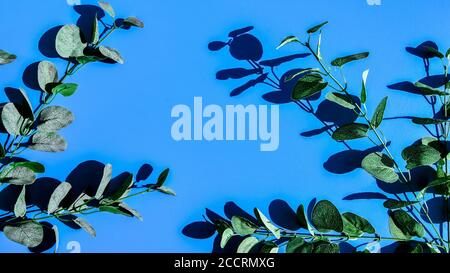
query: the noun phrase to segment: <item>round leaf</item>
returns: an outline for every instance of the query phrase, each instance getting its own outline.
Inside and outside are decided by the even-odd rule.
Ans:
[[[5,226],[3,231],[6,237],[11,240],[18,243],[30,248],[36,247],[42,243],[44,236],[44,231],[42,225],[36,222],[29,222],[18,225],[13,225],[15,226],[9,225]]]
[[[58,81],[58,74],[56,66],[51,62],[47,61],[43,61],[38,64],[38,80],[39,86],[43,91],[48,92],[48,84],[54,83]]]
[[[124,62],[124,60],[120,53],[117,50],[110,47],[104,46],[100,46],[99,49],[100,53],[104,56],[118,63],[123,64]]]
[[[321,75],[316,73],[311,73],[313,74],[308,74],[299,79],[294,87],[292,94],[292,99],[297,100],[305,99],[318,93],[327,87],[328,83],[324,82],[322,77]]]
[[[7,104],[3,106],[2,110],[1,115],[2,122],[4,127],[9,134],[14,136],[18,135],[22,135],[22,128],[24,128],[27,123],[28,123],[20,113],[16,107],[13,103],[7,103]]]
[[[437,150],[427,145],[419,145],[415,145],[408,147],[402,151],[402,157],[407,163],[406,169],[412,169],[420,166],[424,166],[433,164],[437,162],[441,159],[441,153]]]
[[[386,183],[393,183],[398,182],[399,178],[398,174],[394,171],[394,162],[387,155],[380,153],[371,153],[364,158],[361,164],[362,168],[377,179],[382,181]]]
[[[14,209],[14,213],[16,217],[23,217],[25,216],[27,211],[26,198],[26,186],[22,186],[22,189],[15,204]]]
[[[312,223],[319,231],[324,232],[334,231],[339,232],[343,232],[343,221],[339,212],[337,208],[329,201],[324,200],[317,203],[314,208],[312,212],[312,218],[311,216]]]
[[[53,132],[37,132],[36,134],[32,136],[31,140],[31,144],[29,144],[28,148],[35,150],[47,152],[60,152],[66,150],[67,146],[67,144],[63,137]]]
[[[253,234],[258,228],[259,227],[249,220],[239,216],[233,216],[231,220],[232,225],[234,232],[235,232],[239,235],[244,236]]]
[[[36,178],[35,174],[33,171],[26,167],[20,167],[9,166],[2,172],[2,176],[0,181],[8,183],[14,185],[29,185],[35,182]]]
[[[56,38],[56,45],[55,43],[56,50],[59,55],[64,58],[84,56],[83,52],[86,47],[86,44],[82,42],[81,35],[81,31],[78,26],[74,25],[64,25],[58,32]]]
[[[37,129],[42,132],[55,132],[61,129],[66,127],[72,123],[74,119],[72,112],[65,108],[60,106],[50,106],[43,109],[39,115],[37,122]]]
[[[369,126],[365,124],[357,123],[350,123],[352,124],[347,124],[342,126],[335,130],[336,131],[332,134],[332,138],[338,141],[342,141],[349,140],[357,139],[367,137],[369,128]]]
[[[255,245],[259,243],[258,239],[254,237],[248,237],[242,241],[238,247],[237,252],[238,253],[249,253]]]
[[[391,234],[396,238],[404,239],[408,240],[415,236],[419,237],[423,237],[425,233],[424,227],[419,223],[411,216],[406,212],[402,210],[396,210],[389,213],[389,226]]]

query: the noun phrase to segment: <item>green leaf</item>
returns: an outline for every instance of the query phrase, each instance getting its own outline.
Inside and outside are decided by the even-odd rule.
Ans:
[[[423,48],[429,53],[433,55],[433,57],[436,57],[442,59],[444,58],[444,55],[436,49],[433,47],[431,47],[427,46]]]
[[[58,81],[58,74],[56,66],[51,62],[47,61],[43,61],[38,63],[38,80],[39,86],[43,91],[48,92],[48,85],[54,83]]]
[[[159,187],[163,186],[163,185],[165,182],[167,178],[170,171],[170,169],[168,168],[163,171],[162,171],[157,180],[156,186]]]
[[[396,238],[404,239],[409,240],[413,237],[423,237],[425,233],[424,227],[419,223],[411,216],[406,212],[402,210],[397,210],[389,212],[389,226],[391,234]]]
[[[375,128],[378,128],[381,124],[383,120],[384,114],[386,107],[388,97],[384,97],[377,107],[371,121],[371,125]]]
[[[134,27],[144,28],[144,24],[140,19],[131,16],[125,19],[124,18],[123,24],[130,26],[136,26]]]
[[[286,253],[312,253],[313,249],[313,245],[307,242],[302,238],[298,236],[295,236],[288,241],[286,248]]]
[[[124,211],[130,215],[134,216],[136,218],[141,221],[143,221],[143,218],[141,214],[136,210],[132,208],[125,203],[122,202],[118,204],[119,208]]]
[[[369,54],[368,52],[363,52],[365,53],[360,53],[343,57],[335,59],[331,63],[332,66],[341,67],[346,64],[350,62],[366,58],[370,55]]]
[[[315,73],[311,73],[306,75],[299,79],[294,87],[292,94],[292,99],[297,100],[305,99],[318,93],[324,89],[328,86],[328,83],[324,82],[322,76],[319,74]]]
[[[100,46],[99,49],[100,53],[104,56],[120,64],[124,64],[124,60],[120,53],[115,49],[110,47],[104,46]]]
[[[312,235],[314,235],[314,233],[313,229],[309,223],[305,213],[304,207],[303,205],[299,205],[298,209],[297,207],[296,216],[297,222],[298,222],[301,228],[307,229],[310,233]]]
[[[237,251],[237,253],[249,253],[252,249],[254,247],[259,243],[259,240],[257,238],[253,237],[249,237],[245,239],[239,244]]]
[[[233,216],[231,220],[232,225],[234,232],[235,232],[239,235],[244,236],[253,234],[258,228],[259,227],[249,220],[239,216]]]
[[[157,188],[156,190],[162,193],[169,195],[176,196],[176,193],[171,189],[167,187],[162,186],[162,187]]]
[[[52,132],[37,132],[37,133],[33,135],[31,139],[31,143],[28,147],[33,150],[48,152],[60,152],[66,150],[67,146],[67,144],[64,138],[56,133]]]
[[[352,103],[354,102],[344,94],[339,93],[335,92],[331,92],[326,95],[326,99],[335,103],[345,108],[350,109],[354,109],[355,107],[356,106]]]
[[[126,193],[133,183],[133,174],[129,173],[128,173],[125,179],[121,182],[120,186],[115,192],[108,196],[107,197],[108,199],[115,200],[120,199]]]
[[[313,243],[314,250],[313,248],[313,253],[320,254],[330,254],[339,253],[340,251],[339,247],[337,244],[328,242],[326,241],[317,241]]]
[[[61,182],[55,189],[51,195],[48,205],[48,209],[47,210],[49,214],[53,213],[59,208],[61,203],[66,196],[67,196],[70,191],[72,187],[72,185],[66,182]]]
[[[33,171],[26,167],[15,167],[11,165],[2,171],[0,181],[3,183],[8,183],[14,185],[22,186],[23,185],[29,185],[35,182],[36,178],[35,174]]]
[[[9,134],[14,136],[23,135],[22,129],[27,125],[29,124],[21,114],[13,103],[7,103],[7,104],[3,106],[1,113],[1,117],[3,125],[6,130]]]
[[[11,166],[15,168],[18,167],[25,167],[31,170],[35,173],[44,173],[45,171],[45,166],[40,163],[36,162],[33,162],[27,161],[25,162],[16,162],[11,164]]]
[[[39,115],[37,122],[37,130],[44,132],[55,132],[70,125],[74,120],[74,116],[71,111],[63,107],[59,106],[50,106],[43,109]]]
[[[61,83],[63,84],[59,84],[52,88],[51,93],[54,94],[60,94],[64,96],[64,97],[68,97],[74,94],[76,91],[78,87],[78,85],[74,83]]]
[[[17,56],[13,54],[11,54],[3,50],[0,50],[0,65],[3,65],[11,63],[16,60]]]
[[[324,232],[334,231],[339,232],[343,232],[343,221],[341,216],[338,210],[331,202],[326,200],[322,200],[317,203],[314,208],[312,212],[312,216],[311,217],[312,223],[319,231]]]
[[[98,60],[102,60],[104,59],[96,56],[80,56],[76,58],[77,62],[80,64],[87,64],[93,62],[100,61]]]
[[[44,238],[44,233],[43,226],[37,222],[31,221],[33,222],[28,222],[16,225],[9,225],[5,226],[3,232],[8,239],[15,242],[30,248],[34,248],[41,244]]]
[[[290,43],[295,42],[300,43],[300,41],[297,37],[293,36],[289,36],[282,40],[282,42],[277,46],[276,50],[277,48],[277,50],[286,45]]]
[[[78,218],[74,219],[74,222],[90,235],[93,237],[96,237],[96,233],[94,229],[85,219],[77,217]]]
[[[63,58],[75,57],[79,57],[84,55],[84,49],[86,48],[86,44],[82,42],[81,35],[81,31],[79,27],[75,25],[71,24],[72,25],[66,25],[61,28],[57,33],[55,47],[58,54]]]
[[[366,156],[363,160],[361,164],[362,168],[377,179],[382,181],[386,183],[393,183],[398,182],[399,178],[398,174],[394,171],[394,162],[386,155],[378,152],[376,153],[372,153]]]
[[[113,18],[115,18],[115,12],[112,6],[107,2],[103,1],[99,1],[98,3],[101,8],[110,16]]]
[[[16,217],[23,217],[25,216],[27,211],[26,198],[26,186],[22,186],[22,189],[15,204],[14,209],[14,213]]]
[[[373,226],[364,218],[355,214],[350,212],[347,212],[342,215],[344,226],[344,230],[342,231],[352,237],[360,237],[363,233],[374,234],[375,230]]]
[[[234,235],[234,233],[232,229],[231,228],[227,228],[222,232],[221,236],[221,240],[220,244],[221,248],[225,248],[225,247],[228,242]]]
[[[281,236],[280,235],[280,229],[273,225],[272,223],[259,209],[255,208],[254,211],[256,217],[264,227],[266,227],[278,240]]]
[[[332,134],[332,138],[337,141],[341,141],[357,139],[366,137],[368,136],[369,126],[365,124],[357,123],[350,123],[352,124],[347,124],[342,126],[335,130],[336,131]]]
[[[407,163],[406,169],[410,169],[409,170],[420,166],[424,166],[433,164],[437,162],[441,159],[441,155],[439,151],[429,146],[421,144],[422,145],[413,145],[404,149],[402,153],[402,157]]]
[[[415,204],[419,202],[420,201],[402,201],[391,199],[387,199],[383,204],[384,207],[388,209],[398,209],[410,206]]]
[[[114,214],[126,216],[128,217],[132,217],[133,215],[131,213],[124,211],[117,207],[113,206],[100,206],[99,209],[100,211],[105,212],[111,213]]]
[[[273,253],[278,253],[279,249],[278,245],[275,243],[270,241],[265,241],[261,247],[260,253],[268,253],[266,254]]]
[[[446,120],[437,119],[429,118],[420,118],[416,117],[412,119],[412,122],[419,125],[430,125],[441,124],[446,122]]]
[[[98,16],[96,12],[92,26],[92,33],[91,42],[95,44],[99,41],[99,36],[100,36],[99,32],[98,21]]]
[[[369,70],[365,70],[362,75],[362,88],[360,98],[362,104],[366,103],[367,99],[367,94],[366,87],[367,79],[369,72]]]
[[[112,176],[112,165],[110,164],[106,164],[104,170],[103,169],[103,174],[99,185],[96,192],[95,197],[98,200],[102,198],[106,188],[111,180]]]
[[[450,193],[450,179],[445,177],[443,178],[442,178],[434,180],[427,185],[426,187],[421,190],[417,196],[417,199],[422,199],[429,190],[434,189],[439,189],[443,187],[445,188],[445,192],[441,193],[444,195],[449,195]]]
[[[324,26],[329,23],[328,22],[327,20],[326,22],[324,22],[309,29],[307,31],[308,34],[312,34],[318,31]]]
[[[416,82],[415,85],[421,92],[424,95],[434,95],[443,96],[450,95],[449,93],[441,91],[441,90],[434,88],[420,82]]]

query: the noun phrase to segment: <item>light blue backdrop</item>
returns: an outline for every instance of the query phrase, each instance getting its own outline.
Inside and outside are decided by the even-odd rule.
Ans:
[[[263,42],[265,59],[298,52],[293,45],[276,52],[275,48],[284,36],[292,34],[302,36],[307,28],[325,20],[330,21],[322,40],[323,53],[327,59],[367,50],[372,53],[369,59],[347,67],[348,81],[354,83],[353,90],[359,90],[360,76],[365,69],[370,68],[368,85],[369,99],[368,105],[372,110],[383,96],[390,95],[386,116],[430,114],[421,98],[389,89],[386,85],[404,80],[416,81],[424,76],[421,60],[405,52],[405,46],[415,46],[426,40],[433,40],[446,49],[450,44],[448,16],[450,2],[443,0],[382,0],[381,6],[369,6],[365,0],[328,1],[285,0],[281,1],[239,0],[220,1],[138,0],[129,1],[111,0],[119,16],[136,15],[146,23],[145,29],[120,32],[112,36],[107,43],[120,50],[127,61],[122,65],[92,64],[80,71],[74,80],[80,84],[78,92],[69,99],[58,98],[55,103],[70,108],[77,118],[74,124],[62,132],[70,145],[65,153],[51,154],[30,152],[25,155],[46,165],[47,175],[63,180],[77,164],[89,159],[112,163],[115,175],[126,170],[134,172],[144,163],[151,163],[158,172],[167,167],[173,169],[167,184],[179,194],[174,198],[154,193],[128,202],[144,215],[144,222],[113,215],[88,216],[98,235],[94,240],[82,231],[62,230],[60,249],[64,252],[69,241],[80,241],[82,252],[210,252],[213,240],[196,240],[182,235],[182,228],[193,221],[201,221],[206,208],[222,213],[225,202],[233,201],[249,212],[256,206],[267,212],[271,200],[284,199],[295,209],[301,203],[307,204],[311,198],[330,199],[343,211],[350,210],[365,216],[374,224],[380,233],[387,234],[387,217],[380,201],[342,201],[350,193],[378,190],[374,180],[360,169],[345,175],[331,174],[322,165],[332,154],[344,150],[343,146],[335,143],[325,134],[309,138],[299,136],[301,132],[321,127],[317,120],[292,105],[285,105],[280,107],[280,146],[276,152],[259,152],[259,144],[251,142],[174,142],[170,134],[172,106],[179,104],[192,105],[194,96],[202,96],[205,104],[267,104],[260,96],[271,89],[263,86],[255,87],[236,99],[227,95],[241,81],[217,81],[214,74],[221,69],[241,66],[226,51],[210,52],[207,48],[209,41],[226,39],[229,31],[250,25],[256,26],[252,32]],[[39,1],[2,1],[0,5],[1,14],[0,47],[18,54],[18,60],[10,65],[0,67],[1,86],[22,87],[22,71],[30,64],[46,58],[38,51],[38,41],[43,33],[54,26],[76,22],[78,14],[63,0]],[[403,120],[385,122],[383,129],[392,143],[392,151],[398,156],[402,148],[426,133]],[[24,248],[8,241],[1,235],[0,252],[22,252]],[[280,67],[280,73],[290,68],[312,66],[308,58]],[[369,147],[362,142],[356,142],[353,147]],[[28,90],[33,98],[37,98],[37,91]],[[60,70],[64,69],[64,62],[57,60]],[[96,2],[81,0],[82,4],[91,4]]]

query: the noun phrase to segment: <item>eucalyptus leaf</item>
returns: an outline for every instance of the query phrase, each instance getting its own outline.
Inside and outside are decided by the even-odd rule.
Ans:
[[[361,164],[362,168],[377,179],[382,181],[386,183],[393,183],[398,182],[399,178],[398,174],[394,171],[394,163],[391,158],[384,154],[379,152],[375,153],[372,153],[368,155],[363,159]]]
[[[312,34],[318,31],[324,26],[329,23],[328,22],[327,20],[326,22],[324,22],[313,27],[307,30],[308,35],[309,34]]]
[[[38,117],[37,122],[37,130],[41,132],[56,132],[61,129],[66,127],[72,123],[74,119],[74,116],[72,112],[65,108],[60,106],[48,106],[42,110]]]
[[[335,103],[345,108],[350,109],[354,109],[355,107],[356,106],[352,103],[354,102],[344,94],[335,92],[331,92],[326,95],[326,99]]]
[[[101,8],[110,16],[113,18],[115,18],[115,12],[113,8],[110,3],[103,1],[99,1],[98,3]]]
[[[93,237],[96,237],[96,231],[94,229],[85,219],[77,217],[77,218],[74,219],[74,222],[90,235]]]
[[[416,117],[412,119],[412,122],[419,125],[429,125],[442,124],[446,122],[446,120],[430,118],[420,118]]]
[[[254,247],[259,243],[259,240],[256,238],[251,236],[246,238],[239,244],[237,251],[237,253],[249,253],[252,249]]]
[[[313,242],[313,253],[318,254],[322,253],[323,254],[330,254],[339,253],[340,251],[339,245],[332,243],[323,241]]]
[[[360,216],[350,212],[345,212],[347,213],[342,214],[342,216],[344,224],[344,233],[346,233],[350,235],[356,235],[356,237],[358,237],[365,233],[369,234],[373,234],[376,232],[375,231],[374,227],[370,224],[368,220]]]
[[[113,48],[105,46],[100,46],[99,49],[100,53],[104,56],[118,63],[123,64],[124,62],[124,60],[120,53],[120,52]]]
[[[36,176],[34,172],[28,168],[19,166],[19,167],[8,166],[7,168],[2,171],[0,181],[4,183],[8,183],[14,185],[22,186],[23,185],[29,185],[34,183],[36,179]]]
[[[254,211],[255,215],[260,222],[275,236],[275,238],[279,239],[281,237],[280,233],[280,229],[278,228],[274,225],[272,223],[259,209],[255,208]]]
[[[311,217],[312,223],[315,227],[317,229],[322,232],[327,232],[331,231],[342,232],[343,230],[343,221],[338,209],[329,201],[325,200],[320,201],[314,206]]]
[[[79,27],[75,25],[71,24],[72,25],[66,25],[61,28],[58,32],[56,36],[56,40],[55,47],[58,54],[63,58],[75,57],[79,57],[84,55],[84,49],[86,48],[86,44],[82,42],[81,31]]]
[[[366,88],[367,80],[369,72],[369,70],[365,70],[362,75],[362,86],[360,98],[362,104],[366,103],[367,99],[367,92]]]
[[[315,73],[311,73],[304,76],[299,79],[295,85],[293,90],[292,93],[292,99],[296,100],[300,100],[305,99],[318,93],[324,89],[328,86],[328,83],[324,82],[322,76],[319,74]]]
[[[37,222],[33,221],[15,225],[6,225],[3,230],[3,232],[8,239],[15,242],[30,248],[34,248],[41,244],[44,238],[44,233],[43,226]]]
[[[389,212],[389,226],[391,234],[396,238],[404,239],[409,240],[413,237],[423,237],[425,233],[424,227],[419,223],[411,216],[406,212],[402,210],[397,210]]]
[[[433,189],[440,188],[444,187],[446,190],[447,191],[442,194],[445,195],[449,195],[450,193],[450,179],[445,177],[444,178],[440,178],[432,181],[424,188],[421,190],[417,196],[418,199],[422,199],[428,191]]]
[[[450,95],[449,93],[445,92],[435,88],[429,86],[425,84],[420,82],[416,82],[415,85],[420,91],[423,95],[432,95],[445,96]]]
[[[64,138],[56,133],[52,132],[37,132],[37,133],[33,135],[31,139],[31,143],[28,147],[33,150],[48,152],[60,152],[66,150],[67,146],[67,144]]]
[[[130,207],[130,206],[123,202],[120,202],[118,205],[120,209],[125,211],[127,213],[133,216],[138,219],[138,220],[143,221],[143,216],[136,210]]]
[[[277,50],[286,45],[290,43],[295,42],[300,43],[300,41],[297,37],[293,36],[289,36],[282,40],[282,42],[277,46],[276,50],[277,48]]]
[[[313,249],[313,245],[307,242],[302,238],[298,236],[295,236],[288,241],[286,248],[286,253],[312,253]]]
[[[14,215],[17,217],[23,217],[25,216],[27,212],[26,197],[26,186],[22,186],[22,189],[15,204],[14,209]]]
[[[116,200],[121,198],[128,190],[132,185],[133,183],[133,176],[131,173],[127,173],[127,174],[124,180],[122,181],[121,182],[119,187],[111,194],[106,197],[107,198],[111,200]]]
[[[341,141],[357,139],[366,137],[368,136],[369,126],[365,124],[357,123],[350,123],[352,124],[347,124],[342,126],[335,130],[335,131],[332,135],[333,140]]]
[[[51,93],[54,94],[60,94],[66,97],[72,96],[76,91],[78,87],[78,85],[74,83],[63,83],[57,85],[51,89]]]
[[[99,35],[100,37],[99,31],[98,16],[97,12],[94,17],[94,20],[92,26],[92,33],[91,42],[95,44],[99,41]]]
[[[13,54],[7,52],[3,50],[0,50],[0,65],[3,65],[11,63],[16,60],[17,56]]]
[[[249,220],[239,216],[233,216],[231,220],[232,225],[234,232],[235,232],[239,235],[244,236],[254,234],[254,233],[258,228],[259,227]]]
[[[48,85],[54,83],[58,81],[58,72],[56,67],[52,62],[46,61],[40,61],[38,65],[38,80],[39,86],[43,91],[48,92]]]
[[[144,23],[139,19],[135,17],[130,16],[130,17],[125,18],[123,22],[125,25],[138,27],[140,28],[144,28]]]
[[[437,162],[441,159],[441,153],[437,150],[427,145],[420,145],[413,145],[404,149],[402,152],[402,157],[407,163],[406,169],[410,169],[409,170],[420,166],[424,166],[433,164]]]
[[[168,168],[163,171],[162,171],[157,180],[156,186],[159,187],[163,186],[163,185],[167,179],[168,175],[170,171],[170,169]]]
[[[103,169],[103,174],[99,185],[96,192],[95,197],[97,199],[101,199],[104,193],[106,188],[111,180],[112,176],[112,165],[110,164],[106,164],[104,170]]]
[[[54,213],[60,206],[61,203],[71,190],[72,186],[70,183],[64,182],[58,185],[55,189],[51,195],[48,205],[48,207],[47,212],[50,214]]]
[[[162,186],[162,187],[157,188],[156,190],[162,193],[169,195],[176,196],[176,195],[175,191],[170,188]]]
[[[388,97],[384,97],[377,107],[373,116],[371,120],[371,124],[373,128],[378,128],[381,124],[383,120],[387,102]]]
[[[35,173],[44,173],[45,171],[45,166],[40,163],[36,162],[25,161],[23,162],[15,162],[10,165],[14,168],[19,167],[25,167],[31,170]]]
[[[275,243],[271,241],[265,241],[261,247],[260,252],[261,253],[278,253],[279,249],[278,245]]]
[[[370,53],[366,52],[362,52],[364,53],[360,53],[347,56],[338,58],[332,61],[331,64],[333,66],[340,67],[350,62],[363,59],[368,57]]]
[[[309,223],[308,219],[305,213],[305,210],[303,205],[299,205],[298,209],[297,207],[296,216],[297,222],[298,222],[301,228],[307,229],[310,233],[312,235],[314,235],[314,231],[310,224]]]
[[[383,204],[384,207],[388,209],[398,209],[410,206],[418,203],[418,201],[401,201],[393,199],[387,199]]]
[[[22,130],[25,126],[29,124],[21,114],[13,103],[7,103],[7,104],[3,106],[1,113],[1,117],[3,125],[7,132],[11,135],[16,136],[21,135],[23,134]]]
[[[231,228],[227,228],[222,232],[221,237],[221,239],[220,244],[221,248],[225,248],[225,247],[228,242],[234,235],[234,233],[232,229]]]
[[[101,58],[97,56],[80,56],[76,58],[76,59],[79,64],[87,64],[93,62],[100,61],[98,60],[102,60],[105,58]]]

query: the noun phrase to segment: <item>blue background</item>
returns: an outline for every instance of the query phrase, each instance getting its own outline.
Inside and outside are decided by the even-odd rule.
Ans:
[[[330,1],[320,0],[311,1],[301,0],[266,1],[257,0],[199,1],[151,0],[127,1],[111,0],[118,16],[136,15],[146,23],[145,29],[115,33],[106,43],[120,50],[126,61],[124,65],[91,64],[80,71],[73,80],[81,85],[78,91],[72,98],[58,98],[54,104],[65,106],[74,112],[77,121],[62,132],[70,145],[66,152],[54,154],[27,151],[26,158],[44,163],[47,169],[46,175],[63,180],[77,164],[90,159],[113,164],[114,175],[126,170],[134,172],[144,163],[152,164],[157,172],[169,166],[172,171],[167,184],[178,192],[175,198],[157,194],[151,194],[127,202],[143,214],[144,222],[113,215],[98,215],[87,217],[99,234],[94,238],[83,232],[61,228],[60,251],[65,252],[68,241],[80,241],[82,252],[210,252],[213,239],[199,240],[183,236],[182,229],[190,222],[201,221],[206,207],[221,214],[226,202],[233,201],[248,212],[257,206],[267,214],[271,200],[280,199],[287,201],[294,209],[301,203],[307,204],[313,198],[333,200],[342,211],[351,211],[363,215],[372,222],[380,233],[387,234],[387,217],[381,201],[342,201],[350,193],[379,190],[374,180],[360,169],[344,175],[331,174],[322,165],[332,154],[345,150],[344,146],[334,142],[325,134],[309,138],[300,136],[301,132],[321,127],[318,121],[292,104],[280,106],[280,146],[276,152],[260,152],[257,142],[174,142],[169,131],[173,122],[170,113],[173,106],[179,104],[192,105],[194,96],[202,96],[205,104],[268,104],[260,97],[271,89],[262,85],[231,99],[228,94],[241,81],[217,81],[214,74],[221,69],[242,66],[225,51],[209,52],[206,45],[213,40],[226,40],[229,31],[250,25],[256,26],[252,33],[263,42],[265,59],[296,53],[299,48],[291,45],[276,52],[275,48],[286,35],[304,35],[306,29],[325,20],[331,21],[323,33],[322,50],[326,59],[363,51],[371,51],[371,58],[345,67],[352,92],[359,93],[361,72],[370,67],[368,86],[368,107],[373,110],[384,95],[390,97],[386,116],[417,115],[432,115],[421,97],[387,89],[386,85],[404,80],[416,81],[424,76],[422,61],[404,51],[406,46],[415,46],[426,40],[435,40],[444,52],[450,44],[448,13],[450,2],[442,0],[382,0],[382,6],[370,6],[363,0]],[[2,87],[22,87],[22,71],[31,63],[45,59],[38,49],[38,41],[43,33],[54,26],[76,22],[78,14],[63,0],[41,1],[1,1],[0,47],[18,55],[18,60],[10,65],[0,67]],[[384,122],[383,130],[392,142],[391,149],[399,158],[401,149],[427,132],[404,120]],[[0,236],[0,252],[23,252],[24,248]],[[292,68],[313,66],[310,57],[279,67],[279,73]],[[352,143],[355,148],[370,147],[363,140]],[[35,103],[38,91],[27,90]],[[55,59],[59,69],[63,71],[65,62]],[[92,4],[96,2],[82,0],[82,4]]]

